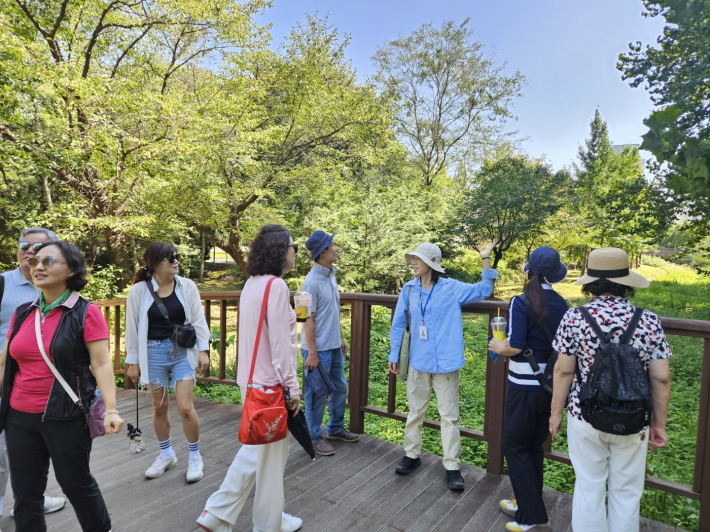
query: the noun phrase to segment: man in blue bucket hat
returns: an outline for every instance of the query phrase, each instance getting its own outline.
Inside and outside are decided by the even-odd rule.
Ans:
[[[306,372],[312,372],[320,366],[320,371],[330,377],[334,389],[327,397],[329,419],[325,439],[321,427],[326,404],[326,396],[318,396],[310,386],[305,386],[305,413],[315,452],[324,456],[333,455],[336,451],[326,440],[339,440],[351,443],[358,441],[359,435],[349,432],[343,427],[347,392],[347,383],[344,371],[344,356],[347,352],[347,346],[344,340],[340,323],[340,298],[335,274],[337,270],[334,265],[338,258],[338,249],[333,242],[334,235],[318,229],[307,239],[306,246],[314,263],[304,282],[303,289],[312,295],[311,312],[304,326],[306,348],[302,350]]]

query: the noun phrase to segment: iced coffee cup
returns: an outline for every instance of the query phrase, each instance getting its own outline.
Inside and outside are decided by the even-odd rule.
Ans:
[[[294,296],[294,309],[298,322],[305,322],[310,314],[311,307],[312,303],[312,295],[304,291],[297,291]]]

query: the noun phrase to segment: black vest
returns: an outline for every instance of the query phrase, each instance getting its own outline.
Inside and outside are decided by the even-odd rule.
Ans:
[[[71,420],[87,415],[96,390],[96,380],[90,369],[90,356],[84,341],[84,332],[86,312],[90,302],[80,297],[72,308],[61,307],[62,315],[56,331],[51,341],[49,352],[58,371],[70,386],[76,390],[82,404],[84,411],[72,401],[56,378],[52,386],[43,419],[56,420]],[[10,397],[18,365],[17,361],[10,355],[10,346],[22,323],[28,318],[34,320],[35,307],[31,302],[17,307],[14,326],[9,336],[3,383],[2,398],[0,405],[0,432],[4,430],[10,406]]]

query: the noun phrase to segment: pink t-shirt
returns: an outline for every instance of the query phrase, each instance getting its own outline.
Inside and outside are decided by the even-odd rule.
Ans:
[[[17,411],[33,414],[44,413],[54,379],[54,375],[42,357],[37,342],[35,330],[35,315],[33,310],[20,327],[10,346],[10,354],[18,363],[19,368],[15,376],[10,399],[10,406]],[[99,308],[94,305],[90,304],[87,309],[84,332],[84,343],[109,338],[108,328]],[[71,296],[66,303],[52,309],[42,325],[42,336],[45,352],[51,360],[50,344],[58,326],[62,314],[65,310],[65,305],[73,300],[72,307],[77,299]],[[12,316],[8,331],[13,331],[15,315]]]
[[[262,330],[253,379],[253,383],[268,386],[278,385],[279,381],[272,360],[279,360],[284,379],[292,394],[300,394],[297,376],[296,315],[290,304],[290,295],[288,287],[283,279],[276,277],[271,286],[267,307],[266,317]],[[248,381],[265,288],[272,275],[251,276],[243,287],[239,303],[239,327],[237,383],[240,387],[245,387]]]

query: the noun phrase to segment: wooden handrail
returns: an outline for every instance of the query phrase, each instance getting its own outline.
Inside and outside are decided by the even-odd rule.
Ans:
[[[369,389],[370,339],[372,306],[389,307],[393,312],[398,300],[396,295],[353,293],[340,293],[341,305],[350,306],[351,329],[349,387],[350,431],[364,433],[365,413],[405,421],[407,414],[396,411],[396,377],[389,375],[387,409],[369,405],[368,395]],[[700,514],[698,532],[710,532],[710,322],[668,317],[660,317],[665,334],[702,338],[704,343],[700,398],[693,484],[688,485],[650,476],[646,476],[646,486],[700,501]],[[507,380],[507,359],[495,363],[487,356],[484,431],[461,427],[461,436],[488,442],[487,471],[493,474],[503,474],[502,442]],[[212,302],[218,302],[219,310],[220,340],[218,377],[211,377],[208,370],[206,374],[198,377],[199,381],[235,385],[235,380],[226,378],[226,345],[228,322],[228,305],[233,301],[237,308],[237,316],[234,331],[238,335],[239,305],[241,291],[213,291],[200,293],[208,323],[212,324]],[[120,311],[126,300],[121,298],[94,302],[98,306],[103,308],[106,321],[110,325],[112,307],[113,311],[114,373],[123,374],[121,367],[121,317],[126,315]],[[489,320],[499,313],[508,318],[509,302],[500,301],[484,301],[462,306],[462,312],[489,316]],[[547,440],[545,458],[570,465],[569,454],[551,450]],[[440,422],[428,419],[423,422],[426,427],[440,430]],[[130,382],[126,378],[126,387],[132,387]]]

